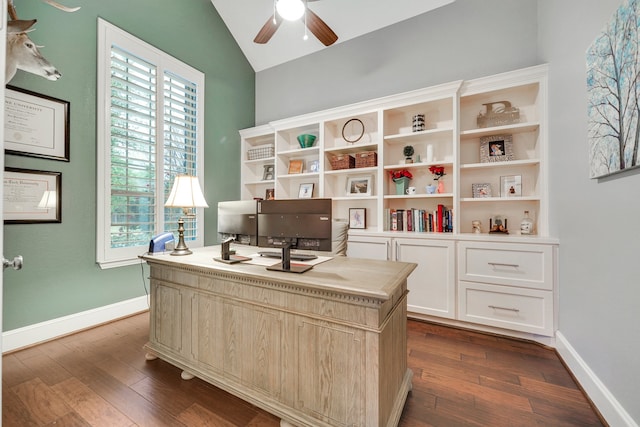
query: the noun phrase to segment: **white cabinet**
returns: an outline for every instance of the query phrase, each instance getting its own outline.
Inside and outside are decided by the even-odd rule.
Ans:
[[[407,308],[409,317],[421,317],[418,315],[429,315],[451,319],[455,318],[456,297],[455,292],[455,242],[451,240],[427,239],[359,235],[355,233],[350,233],[347,250],[348,257],[393,260],[416,263],[418,266],[408,278],[407,285],[409,292],[407,299]]]
[[[499,243],[476,241],[460,241],[458,245],[458,307],[460,320],[513,330],[548,336],[553,336],[555,331],[555,285],[556,245],[539,244]]]
[[[274,188],[276,198],[297,198],[301,184],[314,184],[314,197],[327,197],[333,199],[333,218],[348,220],[351,207],[366,209],[366,229],[349,230],[348,256],[417,262],[418,268],[409,279],[408,311],[415,316],[431,317],[522,332],[552,336],[555,330],[556,266],[557,240],[549,235],[548,192],[547,65],[539,66],[472,80],[453,82],[272,122],[267,125],[242,131],[242,198],[265,197],[265,189]],[[413,175],[409,185],[417,188],[414,194],[400,193],[391,177],[391,172],[403,170]],[[258,160],[247,160],[247,151],[270,143],[276,151],[272,156]],[[535,236],[520,236],[519,226],[525,211],[533,218]],[[443,167],[442,192],[427,193],[426,186],[435,183],[432,166]],[[296,139],[302,132],[317,135],[317,143],[312,148],[300,148]],[[414,218],[411,229],[394,230],[392,217]],[[507,227],[509,234],[488,233],[498,217]],[[415,115],[425,115],[425,129],[414,131],[412,124]],[[290,174],[289,165],[299,159],[305,164],[301,173]],[[437,221],[441,215],[451,226],[450,232],[438,232]],[[406,162],[404,148],[409,145],[414,149],[413,162]],[[482,234],[473,234],[472,223],[475,219],[481,222]],[[273,163],[274,176],[263,175],[264,166]],[[349,157],[363,159],[366,153],[369,162],[349,161]],[[352,191],[356,182],[358,191]]]

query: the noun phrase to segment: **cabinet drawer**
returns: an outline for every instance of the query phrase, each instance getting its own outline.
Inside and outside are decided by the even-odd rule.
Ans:
[[[459,261],[458,265],[459,279],[471,281],[548,290],[553,290],[553,246],[506,243],[472,242],[459,242]]]
[[[553,336],[553,292],[530,289],[517,289],[504,286],[465,282],[459,282],[458,296],[459,300],[459,316],[460,320],[497,327],[549,336]]]

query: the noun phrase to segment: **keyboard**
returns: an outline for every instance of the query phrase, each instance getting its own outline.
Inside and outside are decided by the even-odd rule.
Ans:
[[[317,259],[316,255],[309,254],[295,253],[291,253],[289,257],[293,260],[302,261],[307,261]],[[265,257],[282,259],[282,255],[281,251],[258,251],[258,255]]]

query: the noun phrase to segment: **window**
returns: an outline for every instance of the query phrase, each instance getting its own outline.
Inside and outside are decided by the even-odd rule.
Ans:
[[[97,237],[97,261],[102,268],[114,267],[138,262],[137,257],[146,252],[151,237],[163,231],[175,232],[182,209],[163,207],[171,188],[174,177],[179,174],[191,174],[202,179],[203,163],[203,136],[204,74],[106,22],[98,19],[98,114]],[[185,240],[190,247],[203,246],[203,212],[197,212],[195,219],[185,218]]]

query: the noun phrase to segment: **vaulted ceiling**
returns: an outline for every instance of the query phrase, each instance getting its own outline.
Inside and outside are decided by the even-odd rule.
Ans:
[[[307,41],[303,40],[305,29],[303,21],[284,21],[267,44],[255,44],[253,40],[266,21],[273,15],[274,5],[273,0],[210,0],[224,21],[253,68],[257,72],[324,49],[330,49],[338,44],[365,34],[427,12],[453,2],[455,0],[326,0],[308,1],[308,8],[320,17],[338,36],[337,43],[327,48],[310,33]]]

